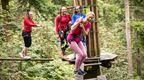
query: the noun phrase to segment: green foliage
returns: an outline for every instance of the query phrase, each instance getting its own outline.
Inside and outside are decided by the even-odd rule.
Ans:
[[[131,0],[131,7],[132,5],[131,10],[133,14],[132,16],[133,16],[135,20],[144,20],[144,8],[143,10],[144,6],[144,1],[142,0]]]
[[[58,5],[62,5],[62,6],[66,5],[66,1],[68,0],[52,0],[53,3]]]
[[[136,72],[134,75],[136,80],[138,77],[138,72],[137,72],[138,68],[138,66],[140,66],[139,62],[138,64],[138,59],[140,59],[141,62],[142,62],[144,61],[143,59],[144,53],[143,54],[144,48],[143,50],[144,46],[144,41],[143,43],[144,39],[144,19],[143,15],[144,17],[144,4],[143,6],[144,1],[142,0],[131,0],[131,5],[132,5],[131,9],[132,13],[132,20],[131,24],[133,32],[132,36],[133,38],[133,43],[132,41],[133,45],[133,55],[134,61],[133,63],[138,65],[134,65],[135,71]],[[144,68],[144,64],[142,63],[141,63],[142,71],[141,69],[142,75],[144,72],[143,73]],[[144,78],[143,76],[142,76],[141,76],[143,80]],[[140,57],[140,58],[138,56],[139,53]],[[139,52],[138,50],[139,48]]]
[[[0,80],[55,80],[74,80],[73,67],[75,66],[70,65],[66,62],[62,62],[58,57],[59,49],[56,37],[54,31],[53,19],[57,14],[58,11],[61,6],[72,5],[72,0],[10,0],[9,8],[9,12],[6,14],[2,13],[2,11],[0,8],[0,47],[1,45],[0,52],[0,56],[4,58],[7,57],[19,57],[18,53],[20,52],[23,46],[23,41],[21,35],[21,24],[23,17],[24,13],[23,13],[26,9],[31,8],[34,12],[36,16],[34,17],[37,23],[38,22],[43,22],[44,26],[42,27],[37,27],[33,29],[32,34],[32,46],[30,47],[29,54],[34,58],[50,58],[50,57],[54,58],[54,61],[50,62],[43,63],[41,62],[23,62],[21,66],[19,62],[6,62],[0,63]],[[99,33],[101,52],[108,52],[113,53],[118,55],[118,58],[110,69],[102,68],[102,74],[106,75],[106,77],[110,80],[128,80],[132,79],[127,76],[126,44],[125,36],[124,17],[124,0],[98,0],[99,16]],[[141,53],[142,57],[143,56],[143,52],[144,42],[143,44],[144,36],[144,32],[143,25],[144,27],[143,16],[144,11],[143,9],[144,5],[142,0],[131,0],[130,3],[131,3],[131,7],[130,7],[133,21],[130,23],[132,27],[133,32],[132,40],[133,38],[133,53],[134,59],[133,57],[134,64],[137,64],[136,63],[136,58],[137,54],[136,48],[140,47]],[[7,22],[8,28],[5,33],[3,27],[3,22]],[[136,72],[136,65],[135,65],[134,66],[135,70],[134,71],[134,79],[137,80],[138,76]],[[4,21],[4,17],[8,16],[8,21]],[[6,36],[4,35],[6,34],[8,37],[8,42],[5,41]],[[138,36],[135,36],[136,31],[138,34]],[[135,37],[138,40],[138,41],[135,41]],[[67,51],[68,53],[72,53],[68,50]],[[137,43],[138,42],[139,45],[136,45]],[[144,64],[141,65],[144,66]],[[1,8],[1,3],[0,6]],[[144,70],[143,68],[142,71]]]
[[[124,4],[123,0],[120,1],[118,0],[119,1],[119,4],[117,4],[118,2],[117,1],[115,2],[116,1],[111,1],[107,2],[102,0],[98,0],[99,13],[100,19],[101,20],[99,20],[101,24],[106,25],[106,26],[111,28],[115,28],[115,25],[113,24],[118,23],[122,21],[123,21],[124,17],[123,13],[124,15],[124,9],[122,5],[124,5]]]
[[[52,79],[53,80],[72,80],[73,71],[71,70],[74,68],[69,69],[71,68],[67,67],[71,65],[68,65],[70,64],[64,63],[60,60],[56,60],[42,65],[40,64],[38,64],[30,68],[27,68],[26,71],[27,72],[29,76],[34,78],[35,77],[40,77],[44,78],[48,80]],[[69,72],[70,71],[72,72]]]
[[[4,73],[0,74],[2,79],[3,80],[3,79],[6,80],[10,78],[10,79],[15,80],[38,80],[36,79],[41,80],[74,80],[73,71],[73,66],[68,64],[68,63],[63,62],[59,59],[57,59],[53,61],[48,63],[39,63],[25,62],[21,63],[23,64],[22,66],[22,70],[17,69],[17,67],[18,67],[20,66],[15,64],[17,63],[10,63],[13,64],[13,68],[12,66],[5,66],[6,67],[2,66],[5,68],[2,68],[2,72]],[[6,63],[4,64],[6,65]]]
[[[132,28],[137,31],[140,32],[142,31],[143,33],[144,29],[144,21],[133,21],[131,24]]]
[[[27,62],[23,63],[22,68],[23,71],[21,72],[17,71],[20,66],[18,64],[20,63],[11,63],[13,62],[3,64],[0,66],[4,66],[2,68],[2,74],[0,74],[3,78],[4,75],[4,78],[2,79],[7,79],[10,77],[12,78],[10,79],[17,80],[38,80],[36,79],[45,80],[73,80],[72,74],[73,72],[73,68],[68,63],[64,62],[60,61],[62,60],[57,59],[58,55],[58,47],[56,44],[56,39],[53,29],[52,23],[50,22],[46,22],[44,27],[38,27],[34,29],[33,30],[32,39],[33,37],[33,43],[31,48],[30,49],[29,53],[32,57],[37,58],[48,58],[52,57],[55,58],[55,61],[49,62],[44,64],[31,62]],[[23,48],[19,46],[22,46],[23,42],[21,35],[21,31],[16,31],[14,35],[12,32],[11,41],[9,42],[3,42],[3,44],[0,49],[1,49],[0,53],[2,58],[10,56],[11,57],[16,57],[20,56],[18,54],[21,50]],[[9,64],[12,64],[12,66],[9,66]],[[15,65],[15,69],[14,67],[11,67]],[[9,76],[9,77],[5,77],[8,76]]]

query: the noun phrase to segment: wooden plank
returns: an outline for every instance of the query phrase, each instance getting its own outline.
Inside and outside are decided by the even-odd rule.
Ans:
[[[93,60],[100,59],[100,57],[92,57],[90,58],[85,59],[87,60]]]
[[[81,7],[83,5],[82,0],[79,0],[80,4]]]
[[[93,35],[94,45],[93,43],[94,47],[94,54],[95,52],[94,56],[98,57],[97,48],[96,44],[97,46],[96,36],[96,32],[95,34],[96,30],[97,24],[93,23]],[[92,7],[92,10],[95,14],[96,16],[95,7],[92,6],[91,9]],[[94,3],[94,0],[92,0],[92,1],[91,5],[95,4]]]
[[[92,60],[87,60],[87,59],[83,62],[87,64],[88,63],[98,63],[100,61],[96,59]],[[63,59],[63,61],[67,61],[72,64],[75,64],[75,60],[73,60]]]
[[[40,58],[38,59],[34,58],[28,59],[16,58],[0,58],[0,61],[53,61],[53,59],[51,58]]]
[[[92,56],[93,52],[92,49],[93,51],[93,45],[92,34],[93,36],[92,32],[93,34],[92,29],[91,27],[88,37],[89,38],[88,43],[89,46],[88,47],[89,52],[88,53],[88,57],[92,57],[93,55]],[[91,11],[91,6],[90,9]],[[90,2],[91,4],[91,1]],[[93,25],[92,26],[93,28]]]
[[[105,75],[101,75],[97,77],[97,80],[107,80]]]
[[[85,6],[89,4],[88,3],[87,0],[85,0]]]
[[[84,64],[84,66],[90,66],[101,65],[100,61],[99,63],[94,63]]]
[[[84,63],[98,63],[100,61],[98,60],[85,60]]]
[[[95,26],[96,30],[95,28],[96,33],[95,31],[96,35],[96,41],[97,51],[97,55],[100,56],[100,52],[99,41],[98,28],[99,27],[98,24],[98,13],[97,0],[94,0],[94,4],[97,6],[93,6],[94,8],[94,13],[96,14],[95,17],[96,21],[95,22],[96,28]]]
[[[91,42],[90,44],[91,40],[91,38],[90,31],[87,37],[88,39],[87,38],[88,42],[87,40],[88,44],[87,47],[88,45],[87,50],[87,54],[89,58],[91,55]]]
[[[83,79],[86,80],[97,80],[97,78],[93,78],[91,79]]]
[[[78,1],[77,0],[73,0],[74,6],[77,6],[78,5]]]
[[[100,61],[107,60],[113,60],[117,58],[118,56],[118,55],[110,53],[101,53],[100,57]]]
[[[111,61],[117,58],[118,56],[118,55],[110,53],[101,53],[100,57],[92,57],[88,58],[83,62],[85,63],[87,63],[90,62],[88,63],[95,62],[98,61],[96,62],[101,61],[107,60]],[[72,58],[74,58],[74,54],[72,54],[68,55],[68,57],[70,59],[64,59],[62,60],[67,61],[71,63],[74,63],[76,61]]]

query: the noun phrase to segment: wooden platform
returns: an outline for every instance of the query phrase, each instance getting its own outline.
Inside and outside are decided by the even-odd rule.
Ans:
[[[108,53],[101,53],[100,57],[87,58],[84,62],[84,63],[97,62],[99,60],[101,61],[99,62],[106,61],[114,61],[118,56],[116,54]],[[64,61],[68,61],[73,64],[75,61],[76,60],[72,59],[74,56],[74,54],[71,54],[67,56],[71,59],[67,60],[69,59],[63,59]]]
[[[92,65],[100,65],[107,68],[111,68],[112,64],[111,62],[115,60],[118,56],[116,54],[108,53],[101,53],[100,57],[87,58],[84,62],[85,64],[85,66]],[[71,64],[75,64],[75,59],[72,58],[74,58],[74,54],[70,54],[69,56],[68,54],[69,61],[68,59],[64,59],[62,60],[67,61]]]
[[[100,57],[100,61],[108,60],[112,60],[111,61],[117,58],[118,56],[116,54],[108,53],[101,53]]]

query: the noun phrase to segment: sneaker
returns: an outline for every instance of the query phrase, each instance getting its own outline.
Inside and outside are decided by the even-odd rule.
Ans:
[[[86,72],[81,70],[81,69],[78,70],[73,72],[76,74],[81,75],[85,75],[86,73]]]
[[[62,56],[59,57],[63,60],[66,61],[70,60],[68,59],[70,58],[66,55]]]
[[[80,69],[80,70],[84,75],[88,73],[87,72]]]
[[[25,56],[22,58],[26,59],[30,59],[32,57],[28,56]]]
[[[24,58],[24,55],[21,53],[19,53],[20,57],[23,58]]]

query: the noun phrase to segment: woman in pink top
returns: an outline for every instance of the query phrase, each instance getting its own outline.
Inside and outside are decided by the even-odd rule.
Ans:
[[[83,20],[83,18],[79,18],[71,27],[71,30],[67,37],[67,41],[69,42],[69,46],[76,54],[75,70],[75,74],[83,75],[87,73],[86,72],[81,70],[80,67],[83,62],[87,56],[86,49],[83,44],[81,40],[81,35],[83,31],[87,36],[90,30],[91,26],[90,20],[91,21],[95,14],[93,12],[89,12]]]

